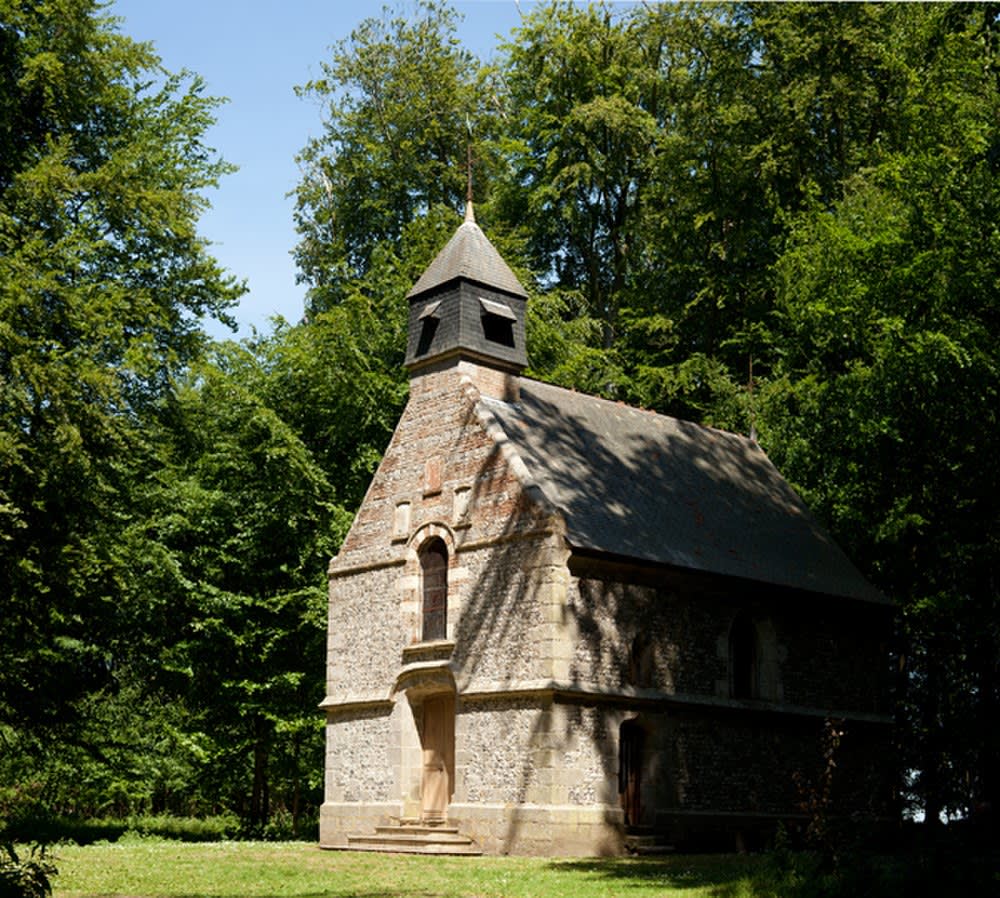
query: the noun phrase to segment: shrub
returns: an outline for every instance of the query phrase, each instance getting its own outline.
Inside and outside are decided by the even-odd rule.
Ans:
[[[233,815],[220,815],[202,818],[179,817],[167,815],[131,817],[125,821],[128,830],[142,835],[155,836],[187,842],[209,842],[220,841],[235,837],[239,830],[239,820]]]
[[[52,892],[50,878],[57,872],[54,864],[47,858],[44,846],[33,845],[27,858],[19,856],[13,844],[8,842],[0,846],[0,898],[48,898]]]
[[[133,816],[121,819],[92,818],[84,819],[56,816],[30,815],[8,824],[7,837],[18,841],[44,843],[70,842],[82,845],[105,841],[114,843],[127,832],[188,842],[212,842],[235,837],[239,830],[239,819],[232,815],[221,815],[204,818],[178,817],[167,815],[154,815]]]

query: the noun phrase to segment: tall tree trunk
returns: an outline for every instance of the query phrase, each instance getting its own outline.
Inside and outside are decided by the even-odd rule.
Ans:
[[[1000,656],[1000,643],[996,621],[997,603],[994,598],[996,594],[991,581],[987,586],[986,595],[983,604],[989,610],[983,619],[989,622],[979,634],[977,658],[978,702],[978,721],[983,730],[973,793],[973,818],[996,828],[1000,819],[1000,756],[1000,704],[998,700]]]
[[[922,722],[925,736],[921,773],[923,782],[925,825],[932,826],[939,824],[944,807],[943,794],[942,759],[941,755],[943,747],[941,733],[940,707],[942,680],[939,661],[940,640],[931,637],[926,649],[926,685],[923,700]]]
[[[299,833],[300,800],[301,792],[301,777],[299,764],[301,744],[301,736],[296,734],[293,745],[293,761],[294,781],[292,803],[292,832],[297,837]]]
[[[254,747],[253,780],[250,813],[250,822],[253,827],[266,825],[269,815],[269,789],[267,778],[268,738],[266,721],[258,715],[254,722]]]

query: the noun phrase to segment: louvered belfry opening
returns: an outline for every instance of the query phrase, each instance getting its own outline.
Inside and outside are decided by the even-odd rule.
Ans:
[[[470,204],[465,220],[407,295],[410,304],[408,343],[405,363],[414,376],[435,363],[463,359],[517,375],[527,366],[525,323],[527,293],[509,267],[476,223]]]

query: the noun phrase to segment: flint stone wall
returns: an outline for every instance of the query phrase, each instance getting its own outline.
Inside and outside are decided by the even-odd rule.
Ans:
[[[530,478],[509,459],[463,363],[449,370],[427,371],[413,381],[410,401],[339,555],[331,565],[326,796],[320,819],[323,844],[342,844],[347,831],[364,830],[419,808],[420,744],[413,712],[429,689],[456,688],[456,779],[449,815],[489,853],[594,854],[622,851],[623,815],[618,793],[618,749],[621,723],[634,718],[645,732],[642,778],[643,823],[657,823],[673,814],[789,814],[801,804],[801,785],[818,767],[823,709],[880,711],[885,700],[876,670],[888,619],[880,612],[872,626],[859,608],[832,609],[817,601],[794,603],[760,590],[715,583],[705,589],[641,578],[570,575],[569,552],[557,517],[531,489]],[[448,633],[440,645],[420,643],[419,548],[430,538],[442,538],[448,550]],[[761,696],[747,707],[730,700],[728,634],[740,608],[752,614],[762,648],[759,660]],[[883,730],[856,727],[841,762],[863,781]],[[480,372],[480,386],[497,396],[510,387],[507,376]],[[788,718],[773,712],[782,707],[799,709]]]
[[[571,578],[567,598],[574,643],[571,679],[575,682],[644,687],[675,694],[727,698],[730,693],[729,631],[738,612],[747,611],[755,625],[760,652],[757,659],[760,700],[822,710],[879,713],[887,706],[886,677],[872,674],[886,656],[889,618],[880,607],[871,611],[853,606],[836,609],[820,597],[799,596],[794,601],[770,597],[760,591],[703,592],[591,578]],[[645,659],[635,659],[636,639],[644,646]]]
[[[390,706],[373,709],[346,710],[330,715],[326,729],[326,758],[325,797],[327,801],[338,803],[374,803],[387,802],[398,797],[395,793],[394,760],[390,753],[394,742]]]

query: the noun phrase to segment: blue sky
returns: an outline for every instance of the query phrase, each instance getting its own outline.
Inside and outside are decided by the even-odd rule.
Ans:
[[[135,39],[153,42],[168,71],[187,69],[204,77],[210,94],[230,99],[219,111],[208,141],[226,160],[240,167],[209,195],[213,207],[202,219],[201,234],[213,242],[213,254],[230,272],[247,281],[249,289],[235,313],[241,337],[270,329],[269,319],[276,314],[294,322],[302,316],[304,289],[295,283],[295,268],[289,253],[297,242],[292,219],[293,201],[285,196],[300,179],[294,157],[310,137],[321,133],[321,114],[316,103],[296,98],[292,88],[320,74],[320,63],[329,57],[329,46],[346,37],[363,18],[380,15],[383,3],[341,0],[114,0],[108,12],[124,19],[119,28]],[[466,48],[484,60],[491,57],[499,35],[506,37],[521,20],[516,0],[460,0],[451,4],[464,17],[458,34]],[[206,327],[217,339],[234,335],[215,322]],[[390,4],[394,11],[413,12],[413,2]],[[522,12],[530,8],[530,0],[520,0]]]

